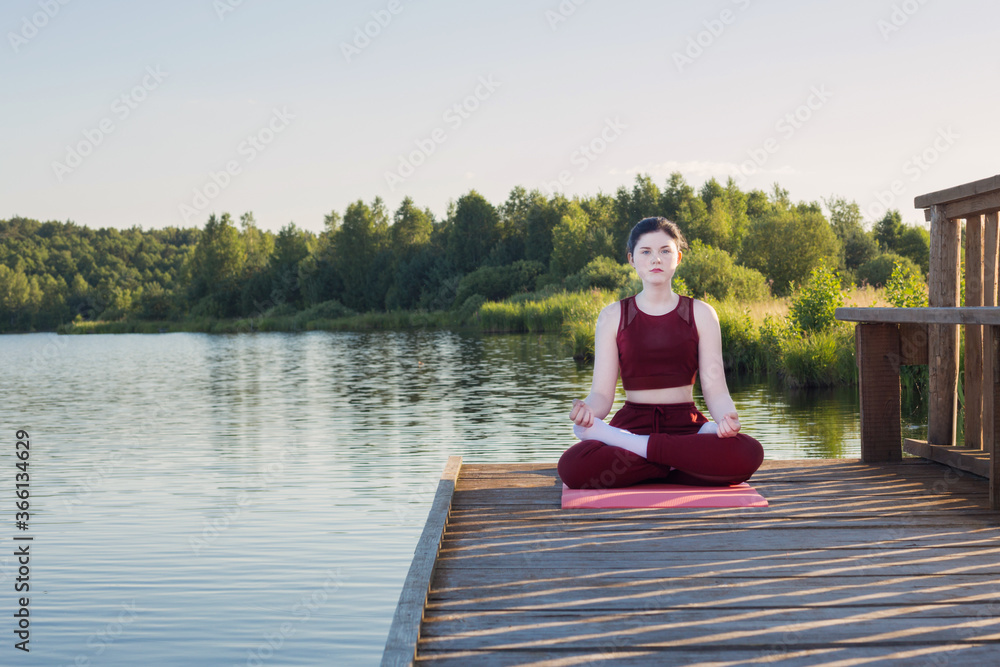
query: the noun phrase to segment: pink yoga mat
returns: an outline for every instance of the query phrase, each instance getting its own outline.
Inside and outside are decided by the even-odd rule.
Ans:
[[[651,484],[625,488],[593,490],[587,489],[570,489],[563,484],[561,509],[599,508],[682,508],[735,507],[768,507],[767,500],[746,482],[736,485],[721,487],[692,486],[669,484]]]

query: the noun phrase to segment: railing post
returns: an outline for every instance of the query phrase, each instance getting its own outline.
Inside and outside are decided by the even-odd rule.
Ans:
[[[964,424],[964,447],[982,449],[984,424],[982,420],[983,404],[983,335],[984,327],[980,325],[965,325]],[[983,234],[984,228],[982,215],[974,215],[966,218],[965,301],[964,305],[968,307],[983,307],[984,297]]]
[[[930,325],[928,329],[929,339],[929,382],[928,441],[932,444],[954,446],[956,438],[957,416],[957,384],[959,353],[957,325]],[[929,283],[929,306],[934,307],[954,307],[959,305],[960,281],[960,247],[961,229],[958,221],[946,219],[942,205],[933,205],[931,215],[931,232]]]
[[[983,412],[982,416],[983,432],[982,448],[989,453],[995,450],[995,430],[994,426],[995,412],[996,389],[993,370],[998,361],[994,359],[995,351],[992,339],[993,327],[984,327],[983,366]],[[984,305],[995,307],[997,303],[998,271],[998,251],[1000,251],[1000,236],[998,232],[998,213],[994,211],[985,215],[984,242]]]
[[[856,327],[855,339],[857,364],[859,368],[860,419],[861,423],[861,460],[867,462],[897,461],[902,459],[900,380],[899,382],[900,341],[899,326],[894,324],[873,324],[859,323]]]

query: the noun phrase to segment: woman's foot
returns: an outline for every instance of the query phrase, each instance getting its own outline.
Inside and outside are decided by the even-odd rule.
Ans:
[[[718,434],[718,424],[713,421],[708,421],[702,425],[698,432],[700,434]]]
[[[573,431],[577,438],[584,440],[597,440],[606,444],[622,448],[645,458],[647,450],[648,436],[634,434],[628,431],[611,426],[601,420],[595,419],[592,426],[586,427],[574,424]]]

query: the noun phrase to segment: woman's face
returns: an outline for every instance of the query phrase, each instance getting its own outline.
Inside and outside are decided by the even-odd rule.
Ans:
[[[644,284],[660,284],[671,281],[682,254],[678,249],[676,241],[663,230],[658,230],[640,235],[633,252],[629,256],[629,262],[636,270]]]

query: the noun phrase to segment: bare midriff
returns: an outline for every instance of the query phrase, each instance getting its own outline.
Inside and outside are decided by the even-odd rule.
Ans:
[[[657,389],[629,390],[626,391],[626,399],[631,403],[662,405],[666,404],[685,403],[693,401],[693,385]]]

